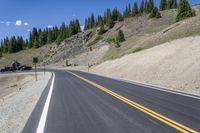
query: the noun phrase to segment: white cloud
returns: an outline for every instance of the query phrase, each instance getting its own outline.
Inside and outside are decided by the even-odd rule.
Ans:
[[[27,32],[31,32],[31,30],[29,29],[27,29]]]
[[[82,32],[84,29],[85,25],[82,25],[81,28]]]
[[[6,22],[2,21],[1,20],[1,24],[4,24]]]
[[[15,25],[18,26],[22,26],[23,22],[22,24],[22,20],[16,20],[16,21]]]
[[[46,27],[50,28],[53,28],[53,25],[49,25]]]
[[[30,24],[28,22],[24,22],[24,25],[27,26]]]

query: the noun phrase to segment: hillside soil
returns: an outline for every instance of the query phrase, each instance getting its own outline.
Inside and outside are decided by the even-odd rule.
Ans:
[[[107,61],[103,63],[92,68],[91,71],[92,72],[112,77],[115,77],[148,83],[167,87],[197,95],[200,95],[200,36],[195,36],[197,37],[192,37],[181,39],[176,40],[169,42],[163,44],[152,48],[128,55],[126,55],[121,58],[113,60]]]

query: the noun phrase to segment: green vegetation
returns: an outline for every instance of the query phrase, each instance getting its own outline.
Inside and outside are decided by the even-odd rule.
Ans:
[[[122,30],[119,30],[118,34],[116,36],[114,41],[116,45],[116,48],[120,47],[120,43],[125,41],[125,39],[124,34]]]
[[[105,33],[106,31],[104,27],[103,23],[102,23],[98,32],[98,35],[101,35]]]
[[[139,52],[140,51],[144,49],[141,47],[137,47],[139,48],[135,48],[133,51],[133,53]]]
[[[133,7],[132,14],[133,17],[140,15],[139,14],[138,6],[136,2],[135,2]]]
[[[163,10],[161,11],[169,9],[173,9],[177,8],[177,0],[161,0],[160,3],[160,10]]]
[[[18,52],[22,50],[33,48],[38,48],[44,45],[55,42],[59,43],[65,39],[80,32],[81,32],[80,24],[79,23],[78,19],[77,19],[70,22],[69,26],[66,26],[64,22],[62,24],[60,28],[56,27],[56,26],[51,28],[47,28],[43,30],[41,29],[33,28],[31,32],[28,40],[24,40],[23,37],[19,36],[19,37],[12,36],[11,38],[6,37],[5,39],[1,40],[1,48],[3,53],[14,53]]]
[[[0,50],[0,58],[3,57],[3,53],[1,47]]]
[[[99,34],[93,41],[87,44],[87,47],[90,47],[95,44],[104,37],[100,36]]]
[[[151,11],[150,18],[161,18],[161,14],[159,12],[157,7],[153,7],[155,8]]]
[[[178,15],[177,13],[176,21],[180,21],[186,18],[192,17],[195,16],[195,11],[191,9],[191,7],[189,3],[188,4],[188,0],[180,0],[180,2],[178,6]]]

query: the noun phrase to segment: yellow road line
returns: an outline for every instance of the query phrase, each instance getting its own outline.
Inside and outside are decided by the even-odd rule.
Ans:
[[[86,82],[103,91],[124,102],[141,111],[157,119],[158,120],[159,120],[168,125],[184,133],[198,133],[198,132],[177,122],[158,113],[133,101],[118,94],[98,84],[85,78],[78,75],[72,72],[68,71],[68,72],[82,80]]]

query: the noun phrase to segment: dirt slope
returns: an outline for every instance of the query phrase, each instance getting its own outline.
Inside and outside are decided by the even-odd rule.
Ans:
[[[200,95],[200,36],[195,37],[191,37],[177,40],[169,42],[163,44],[140,52],[127,55],[119,59],[114,60],[105,62],[93,68],[92,69],[92,73],[93,72],[113,77],[117,77],[139,81],[147,83],[155,84],[167,87],[175,88],[181,90],[191,93]]]

